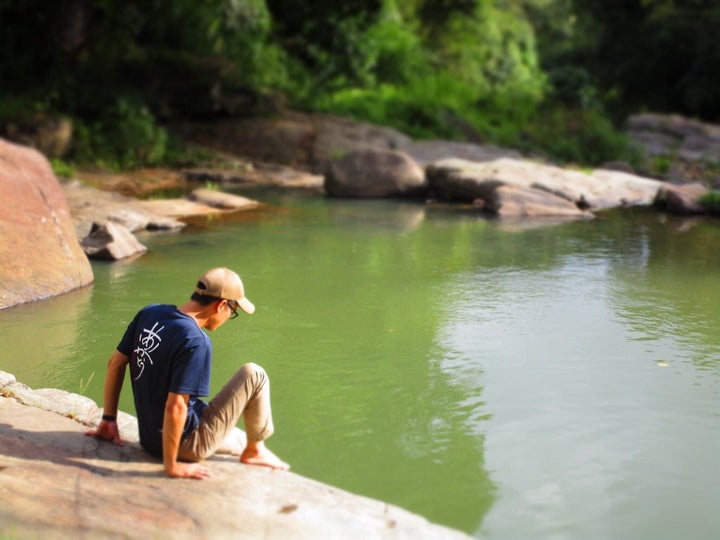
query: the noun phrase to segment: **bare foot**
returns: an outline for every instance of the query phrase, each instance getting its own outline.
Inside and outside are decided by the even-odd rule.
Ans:
[[[240,462],[250,465],[255,465],[264,466],[280,470],[287,470],[291,467],[284,462],[261,442],[249,443],[243,451],[240,457]]]

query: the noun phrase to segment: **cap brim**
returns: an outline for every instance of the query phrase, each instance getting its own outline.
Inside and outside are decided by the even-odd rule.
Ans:
[[[246,297],[244,297],[236,301],[241,309],[248,314],[253,314],[255,310],[255,307],[253,303],[249,301]]]

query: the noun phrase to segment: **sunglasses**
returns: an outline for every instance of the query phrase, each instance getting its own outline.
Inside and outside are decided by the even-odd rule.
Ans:
[[[239,314],[237,310],[239,308],[239,304],[236,302],[232,300],[228,300],[227,303],[228,307],[231,309],[232,313],[229,318],[229,319],[233,319],[239,316]]]

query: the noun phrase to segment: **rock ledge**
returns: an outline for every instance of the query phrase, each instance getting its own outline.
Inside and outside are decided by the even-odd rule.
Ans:
[[[206,462],[212,472],[211,478],[203,481],[169,479],[162,474],[161,463],[148,455],[137,444],[135,417],[121,413],[120,420],[126,446],[120,447],[83,435],[88,424],[97,420],[102,412],[92,400],[78,395],[52,389],[33,390],[15,380],[13,375],[0,371],[0,500],[0,537],[5,538],[204,538],[221,539],[226,538],[301,539],[306,538],[461,539],[469,537],[463,533],[431,523],[422,517],[383,502],[355,495],[292,473],[242,465],[232,456],[215,456]]]

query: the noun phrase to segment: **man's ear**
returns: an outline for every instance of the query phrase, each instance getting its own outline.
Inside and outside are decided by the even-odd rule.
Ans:
[[[215,312],[218,313],[220,312],[223,306],[223,304],[227,304],[227,300],[221,299],[214,304],[215,308]]]

